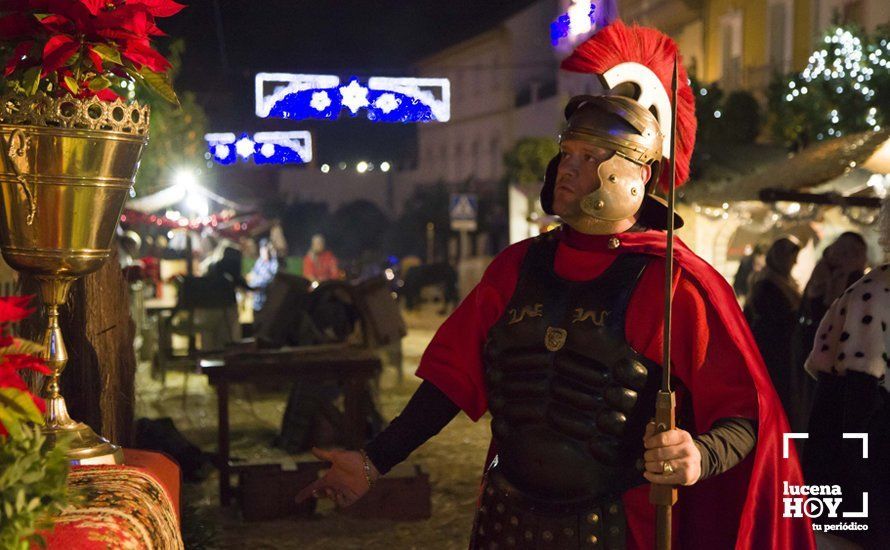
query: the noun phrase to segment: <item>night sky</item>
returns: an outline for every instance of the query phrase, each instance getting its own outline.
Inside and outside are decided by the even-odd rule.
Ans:
[[[194,91],[208,113],[210,131],[240,131],[313,129],[315,133],[319,162],[353,161],[362,158],[379,161],[409,155],[414,145],[413,126],[398,124],[370,124],[361,115],[353,120],[310,122],[260,120],[254,116],[253,80],[255,73],[265,71],[317,73],[364,77],[375,75],[411,76],[410,67],[416,60],[485,30],[498,21],[530,4],[531,0],[349,0],[323,1],[276,0],[182,0],[188,8],[159,25],[171,38],[183,37],[186,47],[182,71],[175,84],[177,89]]]

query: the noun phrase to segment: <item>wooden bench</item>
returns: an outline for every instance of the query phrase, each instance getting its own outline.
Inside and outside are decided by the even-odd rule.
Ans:
[[[345,439],[353,448],[364,444],[365,430],[365,411],[361,410],[362,395],[366,390],[368,383],[378,376],[382,368],[382,362],[374,351],[365,348],[324,345],[233,353],[219,359],[205,359],[200,361],[201,372],[209,377],[209,383],[215,388],[218,402],[218,465],[220,474],[219,487],[221,505],[228,506],[233,495],[230,477],[238,468],[232,464],[230,455],[229,386],[236,383],[276,380],[327,381],[336,380],[344,390],[344,419]]]

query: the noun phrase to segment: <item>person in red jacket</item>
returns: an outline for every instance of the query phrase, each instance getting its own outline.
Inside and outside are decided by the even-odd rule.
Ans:
[[[342,275],[339,269],[336,256],[330,251],[325,249],[325,240],[322,234],[317,234],[312,237],[310,248],[304,257],[303,262],[303,277],[314,282],[320,282],[331,280],[341,279]]]
[[[492,442],[470,542],[471,548],[651,548],[654,543],[654,507],[648,502],[649,484],[680,486],[673,527],[675,549],[805,549],[815,547],[807,518],[784,517],[782,483],[803,484],[794,448],[783,458],[781,433],[789,431],[784,414],[730,286],[717,272],[678,241],[675,248],[673,342],[670,361],[678,402],[678,428],[657,434],[651,421],[663,366],[662,343],[667,210],[654,191],[675,169],[678,183],[686,180],[695,131],[693,97],[682,69],[679,76],[676,159],[665,159],[671,120],[668,93],[676,45],[659,32],[614,22],[578,48],[561,66],[567,70],[600,74],[611,89],[605,95],[572,97],[566,108],[567,127],[560,137],[560,152],[549,164],[541,197],[544,210],[563,219],[563,227],[509,247],[494,259],[480,282],[440,328],[422,357],[417,373],[424,381],[402,413],[362,451],[316,450],[316,455],[333,463],[327,474],[300,494],[330,497],[343,507],[362,497],[377,478],[443,427],[461,410],[475,420],[491,412]]]

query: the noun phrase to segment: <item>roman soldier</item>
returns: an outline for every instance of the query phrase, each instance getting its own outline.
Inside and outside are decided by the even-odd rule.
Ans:
[[[793,447],[784,459],[781,447],[787,422],[731,288],[717,272],[678,241],[671,280],[674,309],[670,368],[679,408],[678,428],[657,433],[651,419],[665,361],[662,350],[667,208],[656,192],[675,170],[678,185],[687,179],[695,134],[694,97],[681,66],[674,130],[669,92],[677,48],[674,42],[658,31],[614,22],[577,48],[561,65],[565,70],[599,75],[606,93],[571,98],[565,110],[566,126],[559,138],[560,151],[548,167],[541,196],[543,209],[564,221],[561,228],[510,246],[494,259],[478,285],[442,325],[423,356],[417,373],[424,381],[401,415],[361,452],[317,450],[318,457],[333,462],[329,473],[302,493],[327,496],[344,506],[361,497],[379,476],[436,433],[461,410],[475,420],[491,411],[492,441],[471,539],[471,548],[650,548],[654,541],[654,509],[648,499],[650,483],[680,487],[672,529],[676,548],[813,548],[812,535],[806,518],[783,518],[781,482],[801,483],[800,468]],[[676,132],[676,158],[668,158],[671,132]]]

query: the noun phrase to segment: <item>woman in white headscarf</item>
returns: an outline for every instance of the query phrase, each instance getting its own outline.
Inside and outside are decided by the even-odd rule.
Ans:
[[[887,377],[890,353],[890,264],[884,264],[867,273],[834,301],[819,326],[813,348],[805,364],[806,370],[818,380],[803,463],[807,483],[813,485],[839,485],[844,495],[836,520],[823,517],[813,522],[824,523],[834,522],[868,524],[868,530],[841,530],[833,532],[868,548],[890,548],[890,460],[890,382]],[[881,243],[886,252],[890,252],[890,202],[885,201],[881,216]],[[843,516],[843,512],[861,512],[867,497],[868,517]],[[859,436],[845,437],[845,434],[867,434],[866,438]]]

